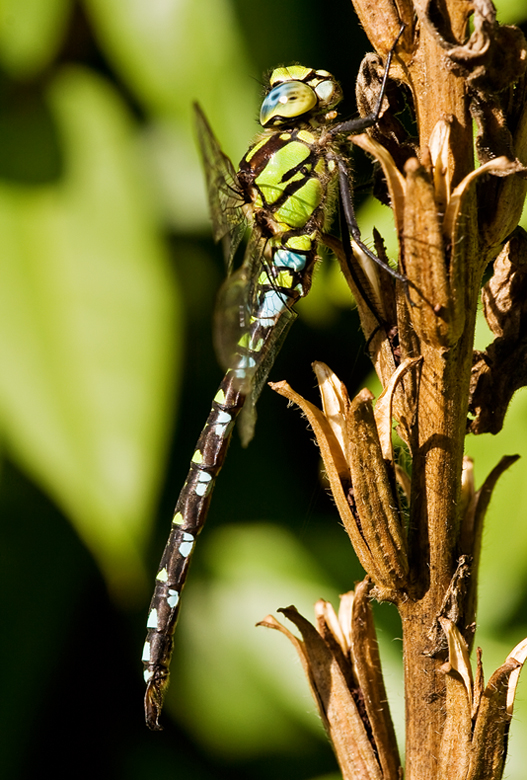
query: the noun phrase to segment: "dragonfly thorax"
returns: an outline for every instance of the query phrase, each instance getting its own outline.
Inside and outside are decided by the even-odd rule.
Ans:
[[[322,128],[306,129],[301,127],[289,130],[281,129],[266,132],[249,150],[240,163],[237,178],[245,200],[252,212],[252,217],[263,236],[268,238],[282,234],[305,234],[321,228],[322,223],[315,225],[322,217],[329,185],[335,174],[334,167],[328,159],[328,148]]]

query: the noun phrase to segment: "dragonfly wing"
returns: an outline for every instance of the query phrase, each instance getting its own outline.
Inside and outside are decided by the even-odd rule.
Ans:
[[[266,243],[257,229],[253,229],[246,248],[242,266],[225,280],[218,294],[216,303],[214,325],[214,344],[217,357],[220,364],[224,370],[232,368],[236,361],[241,337],[248,332],[251,326],[251,317],[257,306],[255,299],[255,267],[264,263],[263,256]]]
[[[223,152],[200,106],[196,102],[194,106],[197,135],[206,178],[209,205],[213,229],[214,240],[218,242],[222,240],[227,268],[231,270],[234,255],[244,235],[247,225],[247,220],[243,212],[244,196],[239,184],[236,172],[230,160]]]
[[[267,241],[255,227],[250,237],[242,266],[226,280],[219,293],[214,328],[216,354],[223,368],[228,369],[239,365],[240,356],[247,348],[247,336],[254,331],[257,316],[261,309],[262,288],[261,283],[261,274],[269,262],[266,256]],[[260,328],[260,336],[264,341],[258,350],[249,354],[255,361],[254,369],[248,371],[245,379],[240,379],[240,387],[247,396],[239,423],[240,434],[243,446],[247,446],[253,436],[256,417],[255,405],[279,350],[290,326],[297,316],[284,296],[284,308],[272,316],[273,323]]]
[[[269,334],[261,359],[257,366],[250,391],[242,410],[238,424],[242,447],[247,447],[253,437],[257,415],[256,410],[256,404],[267,379],[276,357],[283,343],[291,325],[298,316],[293,309],[285,309]]]
[[[247,329],[246,325],[249,315],[247,306],[249,285],[246,270],[243,266],[227,278],[220,289],[217,298],[215,310],[213,335],[216,355],[222,368],[226,371],[234,365],[237,349],[237,345],[242,335]]]

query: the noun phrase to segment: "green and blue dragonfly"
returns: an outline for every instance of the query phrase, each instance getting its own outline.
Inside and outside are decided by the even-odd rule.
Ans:
[[[344,135],[360,133],[378,120],[394,46],[388,56],[376,109],[367,117],[338,123],[335,108],[342,98],[341,88],[330,72],[298,66],[280,67],[271,72],[268,91],[263,100],[259,118],[264,131],[250,147],[236,170],[223,152],[199,106],[195,106],[197,131],[203,159],[215,240],[222,240],[229,268],[248,226],[251,231],[241,267],[229,276],[219,296],[218,352],[226,371],[191,459],[190,469],[175,508],[170,534],[160,564],[147,622],[148,632],[143,653],[146,684],[145,707],[146,722],[151,729],[160,729],[159,716],[168,682],[173,635],[179,612],[181,595],[196,539],[205,522],[214,483],[223,464],[235,422],[241,413],[241,435],[244,446],[251,439],[254,426],[254,405],[287,328],[294,317],[294,304],[308,293],[317,257],[317,248],[335,206],[337,189],[349,235],[374,262],[382,262],[362,243],[355,219]],[[406,281],[398,272],[388,269],[398,279]]]

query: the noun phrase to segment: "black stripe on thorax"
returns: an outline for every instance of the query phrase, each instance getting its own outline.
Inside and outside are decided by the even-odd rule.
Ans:
[[[310,150],[310,155],[300,164],[291,169],[287,173],[288,177],[292,175],[300,168],[309,162],[315,165],[320,155],[317,144],[309,144],[303,139],[298,138],[298,130],[283,129],[272,134],[256,153],[251,158],[248,162],[246,158],[247,154],[240,163],[239,172],[245,177],[252,177],[257,178],[260,173],[265,169],[271,157],[277,152],[289,144],[294,141],[303,145]],[[282,136],[287,133],[290,137],[285,140]]]

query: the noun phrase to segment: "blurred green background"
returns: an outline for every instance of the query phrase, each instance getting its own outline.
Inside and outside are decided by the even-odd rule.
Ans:
[[[337,74],[348,98],[342,112],[352,114],[355,74],[368,45],[348,0],[332,0],[323,7],[313,0],[249,3],[238,0],[0,0],[0,415],[2,454],[0,477],[2,645],[0,771],[3,778],[32,779],[48,768],[56,777],[141,778],[329,778],[339,776],[293,650],[278,634],[254,628],[254,623],[278,607],[293,603],[308,617],[317,597],[336,601],[362,574],[319,476],[318,452],[302,418],[268,389],[261,396],[256,437],[246,452],[234,440],[218,485],[185,594],[162,733],[150,734],[143,723],[141,652],[153,579],[192,449],[221,376],[211,345],[211,311],[224,272],[221,252],[213,246],[191,123],[191,101],[199,99],[226,151],[236,163],[254,134],[262,73],[280,63],[299,62]],[[527,484],[523,460],[501,479],[489,515],[484,542],[479,636],[487,677],[527,632]],[[353,393],[371,379],[355,313],[333,260],[323,264],[271,374],[316,401],[310,363],[316,358],[329,363]],[[503,454],[527,451],[527,394],[517,394],[502,434],[468,441],[479,484]],[[394,609],[376,608],[393,714],[401,734],[400,631]],[[527,689],[521,681],[507,777],[521,780],[527,760]],[[359,220],[367,241],[375,222],[393,248],[393,228],[380,208],[365,200]],[[502,22],[526,22],[523,2],[500,3]],[[356,159],[357,182],[368,180],[370,163]]]

